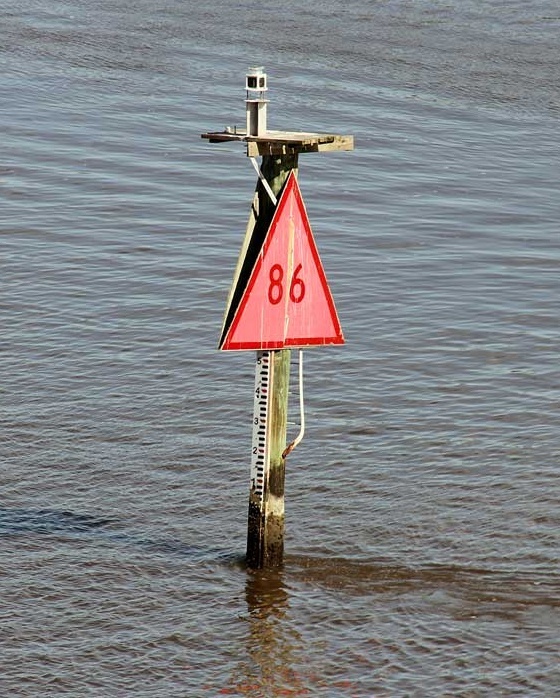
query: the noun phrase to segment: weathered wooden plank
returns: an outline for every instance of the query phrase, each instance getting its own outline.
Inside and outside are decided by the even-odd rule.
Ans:
[[[317,133],[278,131],[267,131],[263,136],[247,136],[245,130],[230,128],[220,132],[211,132],[202,134],[202,138],[208,139],[212,143],[239,141],[247,143],[247,156],[252,157],[274,155],[291,155],[308,152],[322,152],[345,151],[353,150],[354,146],[353,136],[348,135]]]

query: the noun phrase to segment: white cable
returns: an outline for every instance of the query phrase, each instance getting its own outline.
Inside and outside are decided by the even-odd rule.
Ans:
[[[303,383],[303,352],[300,348],[299,353],[299,394],[300,416],[300,430],[297,436],[287,447],[281,457],[286,458],[289,453],[302,441],[305,431],[305,415],[304,406]]]
[[[269,195],[275,207],[277,203],[277,199],[272,190],[268,182],[262,173],[258,164],[255,157],[250,158],[252,164],[256,171],[258,176],[262,183],[265,189]]]

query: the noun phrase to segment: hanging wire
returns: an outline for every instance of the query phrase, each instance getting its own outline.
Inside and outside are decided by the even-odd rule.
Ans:
[[[300,431],[296,437],[286,448],[281,455],[285,459],[294,448],[300,443],[303,438],[305,430],[305,416],[304,405],[303,382],[303,352],[300,348],[299,353],[299,394],[300,416]]]

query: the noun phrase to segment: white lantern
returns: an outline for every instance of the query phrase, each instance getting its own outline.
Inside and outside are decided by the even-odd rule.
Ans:
[[[268,89],[267,84],[267,76],[262,67],[255,67],[249,69],[246,75],[246,88],[247,94],[246,101],[247,135],[254,136],[263,136],[267,131],[267,108],[268,100],[265,99],[265,93]]]

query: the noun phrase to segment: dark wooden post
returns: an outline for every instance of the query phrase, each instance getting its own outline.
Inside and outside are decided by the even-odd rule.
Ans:
[[[247,548],[247,565],[252,568],[275,567],[280,566],[283,561],[285,517],[284,497],[285,481],[285,460],[283,456],[287,440],[287,422],[291,351],[285,349],[271,352],[272,363],[271,368],[269,421],[268,425],[269,465],[268,475],[264,483],[262,500],[250,493],[248,517]],[[261,171],[275,196],[279,195],[292,169],[297,171],[298,161],[298,154],[289,155],[266,156],[262,158]],[[259,216],[264,216],[265,221],[270,221],[274,210],[274,204],[263,186],[259,191]]]

